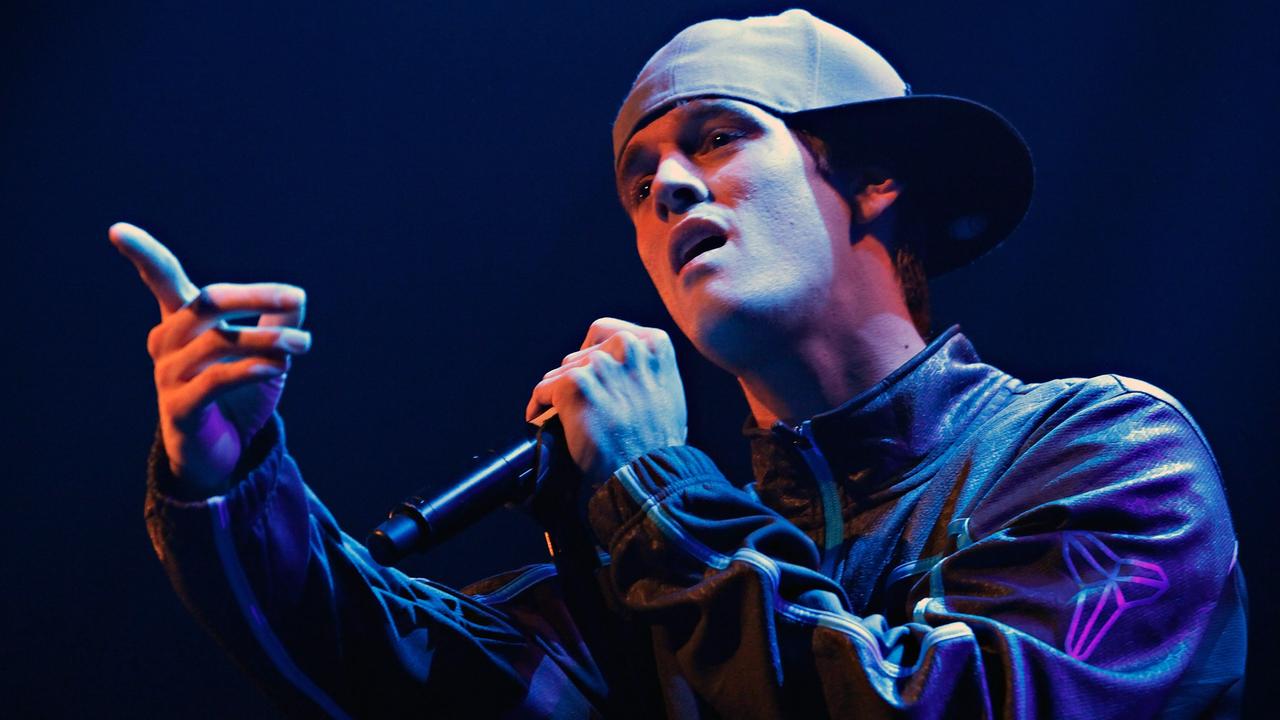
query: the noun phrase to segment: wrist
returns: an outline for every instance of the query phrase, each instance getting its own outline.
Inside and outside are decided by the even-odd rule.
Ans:
[[[277,416],[270,419],[244,447],[239,447],[239,453],[228,462],[228,453],[209,453],[213,458],[201,461],[199,454],[203,446],[197,446],[194,453],[186,454],[182,448],[174,449],[162,429],[153,449],[152,465],[159,490],[175,499],[189,501],[201,501],[214,496],[225,495],[241,480],[267,461],[278,445],[283,442],[283,429]]]
[[[168,485],[169,492],[179,499],[194,500],[225,494],[231,485],[231,473],[219,473],[206,470],[201,470],[191,466],[184,466],[170,458],[168,465],[172,480]]]

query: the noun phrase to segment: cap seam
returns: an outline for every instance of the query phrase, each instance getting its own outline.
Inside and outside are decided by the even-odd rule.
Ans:
[[[980,257],[1010,235],[1027,212],[1035,173],[1025,141],[1005,118],[978,101],[942,95],[918,95],[882,54],[847,32],[800,9],[742,20],[712,19],[685,28],[646,62],[617,114],[612,132],[615,171],[637,130],[680,102],[702,97],[718,97],[742,101],[842,142],[870,129],[885,135],[876,141],[885,154],[898,154],[905,175],[932,173],[936,192],[928,197],[935,214],[920,242],[926,274],[934,278]],[[962,234],[951,232],[954,218],[980,214],[988,225]],[[1003,192],[974,193],[977,182],[998,184]],[[831,77],[825,71],[828,39],[834,56]]]
[[[668,70],[668,86],[673,94],[678,93],[677,75],[676,70],[680,63],[678,61],[684,57],[688,44],[688,35],[679,38],[679,44],[675,50],[673,60],[670,64]]]
[[[821,36],[817,30],[816,25],[811,23],[806,26],[812,38],[813,50],[813,67],[810,80],[810,84],[806,106],[812,106],[817,103],[818,93],[819,79],[821,75],[822,49]]]

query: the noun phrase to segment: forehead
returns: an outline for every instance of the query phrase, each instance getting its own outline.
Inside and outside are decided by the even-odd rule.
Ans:
[[[640,125],[623,148],[617,168],[618,177],[626,176],[629,168],[635,165],[656,145],[668,140],[679,140],[681,135],[697,128],[709,120],[729,118],[765,125],[783,122],[771,113],[751,103],[727,98],[698,98],[674,105]]]

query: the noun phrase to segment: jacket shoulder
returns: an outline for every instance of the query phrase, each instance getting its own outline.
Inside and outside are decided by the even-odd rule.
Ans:
[[[1169,392],[1149,382],[1115,373],[1109,373],[1087,378],[1067,378],[1022,386],[1012,409],[1026,411],[1041,411],[1044,420],[1052,425],[1070,418],[1091,414],[1111,418],[1115,422],[1162,419],[1168,427],[1179,428],[1194,437],[1196,442],[1209,451],[1209,444],[1202,430],[1185,406]]]
[[[1042,382],[1022,384],[1015,393],[1025,396],[1028,401],[1050,402],[1072,398],[1100,401],[1128,393],[1136,393],[1148,396],[1151,400],[1167,404],[1184,412],[1181,403],[1166,391],[1150,383],[1137,379],[1113,373],[1108,373],[1090,377],[1076,377],[1055,379]]]
[[[1148,382],[1120,375],[1113,374],[1104,377],[1112,379],[1126,393],[1146,396],[1152,403],[1164,405],[1178,413],[1207,447],[1208,443],[1201,429],[1181,402],[1164,390]]]

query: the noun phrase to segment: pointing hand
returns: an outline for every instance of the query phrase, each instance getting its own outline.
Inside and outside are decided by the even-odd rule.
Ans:
[[[291,355],[304,353],[310,348],[310,333],[299,329],[305,310],[305,292],[299,287],[276,283],[244,284],[216,284],[198,288],[189,280],[177,258],[167,248],[143,230],[127,223],[117,223],[108,230],[111,243],[132,262],[159,304],[161,320],[149,333],[147,345],[154,364],[161,433],[172,472],[185,483],[190,494],[204,497],[226,491],[243,450],[273,414],[283,389]],[[257,325],[233,325],[229,321],[258,316]]]

